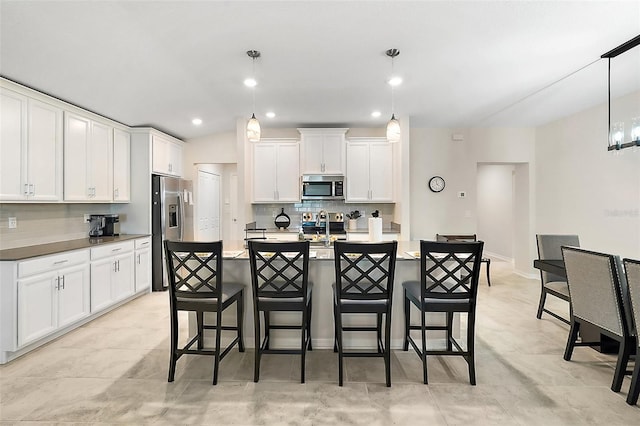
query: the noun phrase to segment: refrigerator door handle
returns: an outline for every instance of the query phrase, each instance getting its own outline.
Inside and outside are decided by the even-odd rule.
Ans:
[[[182,204],[182,196],[179,192],[177,198],[178,201],[177,205],[178,211],[178,219],[179,239],[181,241],[183,241],[184,235],[184,208]]]

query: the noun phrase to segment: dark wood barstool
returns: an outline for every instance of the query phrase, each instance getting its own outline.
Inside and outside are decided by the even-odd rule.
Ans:
[[[339,362],[339,386],[343,386],[343,357],[384,357],[387,388],[391,386],[390,354],[391,314],[394,276],[397,248],[397,242],[371,243],[352,243],[336,241],[334,247],[336,281],[333,286],[334,292],[334,307],[335,337],[334,350],[338,352]],[[343,342],[343,331],[375,331],[377,335],[377,352],[345,352]],[[376,315],[376,326],[342,326],[342,314],[354,314],[368,313]],[[383,316],[384,318],[384,344],[382,336]]]
[[[476,385],[475,364],[475,323],[476,303],[483,242],[444,242],[420,241],[420,280],[403,281],[405,330],[403,350],[407,351],[410,343],[423,362],[423,383],[428,384],[427,355],[462,356],[468,363],[470,383]],[[453,336],[453,313],[467,313],[467,332],[466,351]],[[428,330],[437,330],[446,331],[446,348],[442,350],[427,350],[427,334]],[[446,314],[446,325],[427,325],[425,315],[429,312],[441,312]],[[411,303],[420,310],[421,325],[411,325],[410,319]],[[410,330],[420,330],[421,334],[420,348],[410,334]]]
[[[244,301],[244,285],[239,283],[224,282],[222,275],[222,241],[214,242],[178,242],[165,240],[164,244],[169,284],[171,319],[171,350],[168,382],[174,381],[177,360],[184,354],[194,354],[214,356],[213,385],[217,384],[219,363],[237,343],[240,352],[244,352],[243,331]],[[197,334],[182,348],[178,348],[178,336],[179,326],[178,311],[195,311],[197,322]],[[222,312],[236,302],[236,326],[222,326]],[[221,335],[223,330],[234,331],[238,334],[227,347],[221,351]],[[215,330],[215,347],[211,349],[204,349],[204,333],[206,329]],[[216,313],[216,325],[205,325],[204,313]],[[190,348],[197,342],[197,349]]]
[[[312,349],[311,338],[312,286],[308,279],[309,253],[309,242],[265,242],[254,240],[248,240],[254,308],[255,347],[254,382],[259,382],[261,356],[264,354],[301,354],[301,383],[305,383],[305,373],[306,351]],[[300,349],[272,349],[271,344],[271,330],[301,330]],[[270,314],[279,311],[293,312],[297,311],[301,313],[301,319],[300,324],[272,324]],[[261,340],[261,312],[264,317],[265,337]]]

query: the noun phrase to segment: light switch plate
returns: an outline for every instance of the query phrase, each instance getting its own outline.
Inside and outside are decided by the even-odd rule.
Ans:
[[[17,228],[17,218],[15,217],[9,217],[8,220],[8,227],[9,229],[13,229]]]

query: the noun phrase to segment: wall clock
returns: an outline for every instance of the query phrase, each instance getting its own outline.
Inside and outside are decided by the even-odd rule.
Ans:
[[[445,187],[445,182],[443,178],[439,176],[434,176],[428,181],[429,189],[433,192],[442,192]]]

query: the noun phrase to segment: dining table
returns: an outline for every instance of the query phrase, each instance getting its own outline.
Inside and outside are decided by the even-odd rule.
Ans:
[[[588,323],[582,323],[580,329],[579,334],[582,341],[589,342],[596,342],[590,347],[602,353],[617,353],[619,349],[619,343],[605,335],[601,334],[597,327],[589,325]],[[551,273],[564,278],[566,280],[567,276],[564,261],[561,259],[539,259],[534,261],[533,265],[535,269]]]

